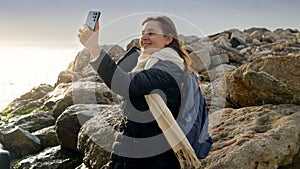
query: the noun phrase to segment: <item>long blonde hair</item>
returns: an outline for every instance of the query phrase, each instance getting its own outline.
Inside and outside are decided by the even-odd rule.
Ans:
[[[187,52],[183,49],[182,45],[179,40],[176,28],[174,24],[170,18],[166,16],[152,16],[145,18],[143,22],[142,23],[142,27],[146,22],[151,21],[158,21],[160,26],[162,30],[164,35],[168,35],[173,37],[173,39],[171,43],[166,46],[166,47],[170,47],[174,49],[184,61],[187,66],[190,67],[191,63],[191,60]]]

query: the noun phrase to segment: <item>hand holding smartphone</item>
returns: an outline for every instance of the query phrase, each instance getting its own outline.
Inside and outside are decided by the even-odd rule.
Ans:
[[[86,21],[86,23],[90,30],[91,29],[93,31],[95,31],[96,22],[99,20],[101,13],[100,11],[89,11],[88,14]]]

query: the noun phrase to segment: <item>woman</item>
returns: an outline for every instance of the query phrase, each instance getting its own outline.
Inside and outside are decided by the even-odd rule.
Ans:
[[[179,169],[180,165],[171,147],[167,142],[154,118],[153,118],[146,102],[143,96],[154,92],[158,93],[165,99],[166,103],[175,119],[179,112],[181,97],[179,85],[183,72],[184,68],[190,64],[190,58],[182,48],[179,42],[176,29],[171,19],[165,16],[153,16],[145,19],[142,23],[142,35],[140,39],[141,52],[136,66],[131,72],[127,73],[120,68],[115,63],[98,44],[99,25],[97,24],[95,33],[86,27],[82,30],[79,30],[78,38],[83,45],[90,50],[92,58],[91,64],[95,69],[106,84],[109,87],[116,93],[124,97],[124,108],[123,113],[126,118],[120,128],[120,132],[116,137],[113,145],[111,158],[110,167],[114,169]]]

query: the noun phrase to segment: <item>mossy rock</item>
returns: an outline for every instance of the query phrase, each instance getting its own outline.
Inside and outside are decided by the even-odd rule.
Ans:
[[[1,112],[1,115],[5,117],[1,120],[3,120],[5,121],[13,117],[23,115],[28,114],[34,111],[35,110],[40,110],[44,109],[43,106],[43,102],[39,101],[33,101],[31,102],[30,102],[20,106],[21,107],[14,107],[9,105],[8,107]]]

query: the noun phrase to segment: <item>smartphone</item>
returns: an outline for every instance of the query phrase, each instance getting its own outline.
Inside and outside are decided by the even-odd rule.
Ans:
[[[92,30],[95,31],[95,26],[97,21],[99,20],[101,13],[100,11],[89,11],[88,14],[86,21],[87,26]]]

